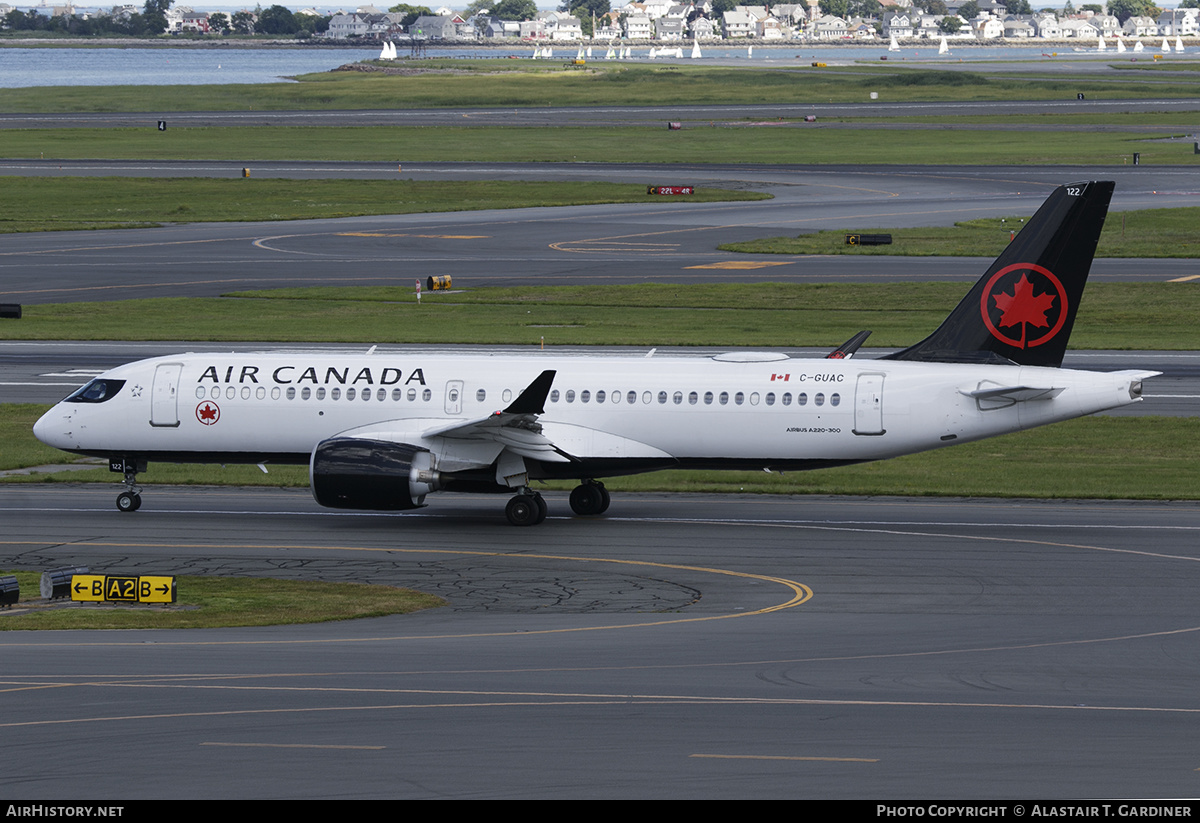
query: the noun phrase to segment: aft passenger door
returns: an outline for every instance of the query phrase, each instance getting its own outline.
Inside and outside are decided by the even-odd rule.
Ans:
[[[885,376],[881,374],[861,374],[858,378],[855,399],[855,423],[853,433],[857,435],[876,436],[884,434],[882,415],[882,390]]]
[[[183,365],[179,363],[158,364],[154,375],[151,396],[152,403],[150,425],[158,427],[176,427],[180,425],[177,402],[180,377]]]

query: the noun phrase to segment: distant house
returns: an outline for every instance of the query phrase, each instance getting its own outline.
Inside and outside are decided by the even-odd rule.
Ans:
[[[1198,21],[1200,14],[1200,9],[1190,8],[1165,9],[1155,21],[1162,36],[1196,36],[1200,28]]]
[[[818,40],[830,41],[845,39],[848,35],[848,25],[845,19],[832,15],[824,15],[813,21],[810,27],[810,36]]]
[[[750,38],[755,36],[756,30],[754,18],[749,13],[734,10],[722,13],[722,21],[723,31],[725,39]]]
[[[1156,36],[1160,34],[1159,26],[1154,19],[1146,16],[1133,16],[1127,19],[1121,30],[1125,35],[1134,37],[1151,36]]]
[[[653,38],[653,28],[652,23],[649,17],[645,15],[631,15],[625,18],[625,37],[634,40],[649,40]]]
[[[455,41],[459,39],[459,29],[453,18],[449,16],[421,15],[409,25],[408,32],[411,37],[444,41]]]
[[[905,12],[885,12],[883,16],[883,35],[887,38],[894,37],[898,39],[910,38],[914,36],[914,31],[911,17]]]

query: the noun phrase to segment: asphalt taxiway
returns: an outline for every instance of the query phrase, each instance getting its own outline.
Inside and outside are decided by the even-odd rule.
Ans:
[[[644,203],[256,223],[185,224],[117,232],[46,232],[6,236],[0,255],[0,302],[29,304],[158,296],[215,296],[237,290],[303,285],[411,285],[432,275],[449,275],[457,285],[626,284],[649,282],[873,282],[951,279],[969,283],[981,275],[988,261],[974,258],[748,255],[719,251],[718,244],[825,229],[868,231],[879,228],[948,225],[965,218],[1032,214],[1053,188],[1065,182],[1100,178],[1117,180],[1114,210],[1194,205],[1200,197],[1200,168],[984,167],[893,166],[854,167],[772,166],[605,166],[601,164],[453,164],[405,166],[404,175],[419,179],[617,180],[659,185],[680,184],[749,188],[773,194],[770,201],[692,204],[677,198],[650,198]],[[1174,280],[1198,276],[1194,260],[1164,259],[1099,259],[1092,268],[1095,280]],[[341,174],[342,168],[329,168],[321,174]],[[143,174],[135,165],[125,173]]]
[[[80,563],[104,571],[322,578],[418,587],[445,596],[448,606],[411,615],[322,625],[228,630],[0,633],[6,762],[2,783],[9,798],[723,797],[962,798],[1193,796],[1196,781],[1197,657],[1200,508],[1193,504],[620,495],[605,519],[571,518],[562,495],[550,494],[551,517],[537,529],[508,528],[495,499],[445,495],[421,512],[387,516],[319,511],[303,491],[157,488],[134,517],[112,510],[110,488],[0,487],[3,566],[46,567]]]

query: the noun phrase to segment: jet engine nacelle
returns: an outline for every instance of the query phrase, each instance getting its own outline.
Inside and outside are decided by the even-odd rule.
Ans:
[[[430,452],[408,444],[357,438],[331,438],[318,444],[310,459],[310,482],[315,500],[322,506],[334,508],[394,511],[421,507],[426,495],[442,487],[440,474],[433,470],[433,457]]]

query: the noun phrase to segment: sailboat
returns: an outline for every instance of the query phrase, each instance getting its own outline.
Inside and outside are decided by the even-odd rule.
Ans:
[[[1175,52],[1184,52],[1185,50],[1182,43],[1181,37],[1177,36],[1175,43]]]
[[[586,58],[590,60],[593,56],[592,49],[591,45],[586,48]]]
[[[1144,51],[1144,46],[1142,42],[1138,40],[1133,48],[1134,53]]]
[[[606,54],[604,59],[609,60],[615,59],[616,55],[614,49],[610,46],[607,50]]]
[[[748,59],[753,57],[753,46],[748,46],[748,50],[747,55]]]
[[[1163,38],[1161,50],[1165,53],[1170,51],[1170,46],[1166,37]]]
[[[947,41],[944,35],[941,39],[938,51],[938,55],[949,54],[949,49]]]
[[[1097,51],[1102,52],[1106,49],[1104,37],[1103,33],[1098,33],[1098,42]]]
[[[694,39],[694,43],[693,48],[691,52],[691,59],[701,59],[701,52],[700,48],[698,44],[698,39]]]
[[[899,46],[895,35],[893,34],[890,39],[888,50],[890,52],[897,52],[901,50]]]
[[[651,47],[648,54],[648,58],[652,60],[656,58],[656,51],[654,47]]]
[[[1116,49],[1118,53],[1123,53],[1127,50],[1123,42],[1119,36],[1117,38]]]
[[[583,60],[584,58],[584,52],[582,48],[580,48],[577,52],[576,60]]]

